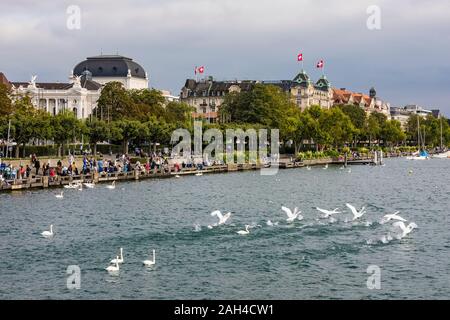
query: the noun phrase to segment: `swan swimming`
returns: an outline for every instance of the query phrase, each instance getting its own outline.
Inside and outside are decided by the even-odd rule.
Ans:
[[[119,270],[119,266],[118,262],[115,262],[115,265],[111,265],[106,268],[105,270],[107,270],[109,272],[118,272]],[[112,259],[114,260],[118,260],[119,258],[120,257],[116,256],[116,259]]]
[[[388,214],[384,215],[382,219],[380,220],[380,224],[383,224],[388,222],[393,219],[393,220],[397,220],[405,222],[408,221],[397,214],[401,211],[396,211],[396,212],[392,214]]]
[[[346,203],[346,206],[350,209],[353,214],[353,221],[359,218],[366,213],[365,208],[366,207],[362,207],[360,211],[357,211],[355,207],[348,203]]]
[[[151,266],[155,265],[155,250],[151,251],[153,252],[153,259],[151,260],[144,260],[143,263],[145,266]]]
[[[84,183],[84,185],[88,188],[94,188],[95,187],[95,183],[91,182],[93,183]]]
[[[65,196],[63,196],[63,191],[60,192],[62,193],[55,195],[56,198],[61,199]]]
[[[401,233],[400,238],[402,238],[409,234],[414,228],[418,228],[417,224],[413,222],[409,224],[407,225],[409,226],[405,226],[405,223],[402,221],[397,221],[393,223],[394,228],[395,227],[399,227],[402,231],[402,235]]]
[[[288,222],[292,222],[296,219],[301,220],[303,219],[303,217],[300,213],[302,212],[300,211],[299,211],[297,207],[294,208],[294,212],[292,212],[289,208],[282,206],[281,209],[286,213],[288,217],[286,220]]]
[[[269,219],[266,223],[267,226],[274,226],[278,225],[278,222],[273,222],[270,220]]]
[[[332,211],[319,208],[320,207],[316,207],[316,211],[317,210],[321,212],[325,214],[324,215],[323,218],[327,218],[334,214],[339,213],[343,213],[339,211],[339,208],[336,208],[333,210]]]
[[[218,225],[224,224],[230,217],[231,216],[231,212],[229,212],[224,215],[222,215],[222,213],[218,210],[216,210],[211,213],[211,216],[217,216],[219,219]]]
[[[106,188],[111,189],[115,189],[115,181],[113,181],[111,185],[106,186]]]
[[[311,168],[308,164],[306,167],[307,170],[311,170]]]
[[[245,235],[249,234],[249,230],[247,229],[251,226],[249,225],[245,225],[245,232],[244,230],[240,230],[236,233],[240,235]]]
[[[175,178],[180,178],[180,175],[175,175]]]
[[[43,237],[48,238],[52,237],[54,235],[53,230],[53,225],[50,225],[50,231],[43,231],[41,234]]]
[[[198,176],[202,176],[204,174],[201,172],[199,172],[194,175]]]
[[[116,263],[122,263],[124,262],[123,255],[123,248],[120,248],[120,259],[118,255],[115,259],[113,259],[109,262],[113,264]]]
[[[324,164],[326,165],[322,168],[324,169],[328,169],[328,164]]]

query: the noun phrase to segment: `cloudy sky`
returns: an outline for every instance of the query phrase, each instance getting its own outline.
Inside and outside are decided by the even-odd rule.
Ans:
[[[314,80],[321,76],[315,65],[320,58],[325,60],[325,74],[335,87],[342,87],[365,93],[373,86],[377,89],[378,95],[395,106],[415,103],[431,108],[439,108],[450,117],[450,0],[423,1],[419,0],[218,0],[71,0],[67,1],[29,0],[0,0],[0,70],[12,81],[28,81],[32,74],[38,74],[38,81],[65,81],[74,65],[88,56],[117,53],[133,58],[149,72],[151,87],[168,89],[177,94],[187,78],[193,77],[194,65],[204,65],[206,74],[219,79],[252,79],[269,80],[292,79],[301,67],[297,60],[297,52],[303,52],[305,68]],[[67,29],[67,7],[75,4],[81,9],[80,29]],[[372,17],[366,10],[374,4],[380,8],[380,29],[370,30],[366,21]]]

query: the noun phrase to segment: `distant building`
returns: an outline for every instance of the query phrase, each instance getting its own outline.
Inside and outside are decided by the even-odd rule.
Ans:
[[[179,98],[181,97],[172,95],[170,91],[166,90],[160,90],[161,93],[164,98],[165,98],[166,102],[177,102],[181,99]]]
[[[375,89],[371,88],[368,95],[361,93],[357,93],[347,90],[344,88],[336,89],[338,88],[333,88],[333,105],[345,105],[347,104],[356,105],[362,108],[368,114],[375,112],[384,113],[389,119],[391,115],[390,110],[390,104],[382,100],[377,97]]]
[[[303,70],[292,80],[269,81],[247,80],[223,81],[215,81],[212,77],[198,81],[193,79],[187,79],[181,91],[180,100],[194,107],[196,110],[193,114],[193,118],[202,118],[212,122],[218,121],[219,114],[218,111],[227,94],[233,92],[250,91],[255,84],[261,84],[278,86],[285,92],[289,93],[292,100],[296,105],[303,109],[312,105],[318,105],[327,109],[332,106],[332,91],[330,83],[324,75],[317,82],[313,84],[308,75]]]
[[[2,84],[6,86],[7,88],[11,88],[11,84],[10,83],[6,77],[1,71],[0,73],[0,84]]]
[[[396,120],[400,122],[403,129],[406,129],[406,126],[409,118],[412,114],[416,114],[422,117],[422,118],[426,118],[429,115],[433,115],[433,111],[429,110],[417,105],[407,105],[403,107],[395,107],[391,108],[391,119]],[[437,113],[439,116],[439,110],[433,110],[438,112]]]
[[[101,55],[99,56],[89,57],[75,66],[69,78],[69,82],[63,83],[56,82],[52,83],[44,82],[36,82],[37,76],[33,76],[29,82],[10,82],[13,94],[30,96],[32,103],[38,108],[55,115],[64,110],[70,110],[80,119],[88,118],[92,113],[92,111],[97,105],[97,101],[100,96],[102,87],[107,83],[113,81],[117,81],[122,83],[126,89],[141,89],[148,88],[148,76],[145,70],[137,63],[130,58],[117,55]],[[172,99],[170,96],[166,99]]]

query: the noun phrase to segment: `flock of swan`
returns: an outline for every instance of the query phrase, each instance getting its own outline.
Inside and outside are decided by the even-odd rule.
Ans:
[[[387,243],[393,239],[397,239],[399,240],[407,236],[413,229],[418,228],[417,224],[413,221],[406,225],[407,220],[399,215],[399,211],[395,212],[390,214],[386,214],[377,222],[381,225],[385,224],[393,220],[392,227],[398,231],[400,231],[393,234],[389,233],[383,236],[379,240],[383,243]],[[284,211],[287,217],[286,222],[290,224],[296,221],[300,221],[304,219],[300,210],[296,206],[292,211],[289,207],[282,206],[280,210]],[[216,223],[207,225],[208,229],[212,229],[226,223],[231,218],[231,211],[223,215],[220,210],[216,210],[211,213],[211,216],[215,216],[220,220]],[[345,206],[349,209],[353,216],[349,221],[347,218],[343,221],[346,223],[355,221],[361,218],[367,212],[365,207],[358,209],[354,206],[346,202]],[[344,213],[338,208],[331,210],[315,207],[316,210],[322,213],[319,217],[321,219],[329,219],[330,222],[336,222],[336,220],[333,216]],[[250,229],[255,227],[249,224],[245,224],[244,229],[236,232],[237,234],[242,236],[250,234]],[[268,219],[265,224],[270,227],[278,226],[279,222],[274,222]],[[194,231],[201,231],[200,225],[196,224],[194,227]],[[375,242],[368,239],[367,244],[372,244]],[[365,226],[372,225],[368,221]]]
[[[120,269],[120,264],[124,264],[123,248],[119,248],[119,254],[115,258],[110,261],[110,265],[105,268],[105,270],[111,273],[117,273]],[[153,249],[152,254],[153,252],[152,259],[147,259],[142,261],[144,265],[144,266],[149,267],[154,266],[156,263],[156,253]],[[54,234],[53,229],[53,225],[50,225],[50,231],[43,231],[41,234],[43,237],[48,239],[53,238]]]
[[[76,182],[70,182],[69,184],[64,186],[65,189],[77,189],[78,191],[82,191],[83,189],[83,184],[86,188],[91,189],[95,188],[96,184],[93,182],[87,182],[83,183],[80,181]],[[116,188],[115,183],[115,181],[111,182],[113,183],[107,185],[106,188],[112,190]],[[55,197],[59,199],[63,199],[64,197],[64,193],[62,190],[60,193],[55,195]]]
[[[104,269],[110,273],[118,273],[120,270],[120,265],[124,263],[123,251],[123,247],[119,249],[120,253],[116,257],[110,261],[110,265]],[[144,266],[149,267],[154,266],[156,263],[156,254],[154,249],[152,252],[153,254],[152,259],[148,259],[143,261]]]

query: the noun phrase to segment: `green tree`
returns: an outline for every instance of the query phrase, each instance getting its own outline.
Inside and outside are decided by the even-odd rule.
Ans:
[[[131,116],[134,112],[133,108],[134,104],[132,99],[126,89],[124,88],[122,83],[115,81],[112,82],[108,82],[103,88],[97,103],[97,107],[93,111],[94,115],[101,120],[105,120],[108,121],[130,117],[130,111],[132,111]]]
[[[105,121],[96,119],[94,116],[91,121],[87,121],[86,123],[89,140],[92,146],[94,155],[97,155],[97,144],[100,142],[108,140],[110,137],[110,125]]]
[[[13,110],[13,105],[10,98],[11,94],[11,93],[9,89],[5,84],[0,83],[0,118],[5,117],[11,114]]]
[[[390,145],[392,146],[394,144],[398,145],[398,144],[406,139],[406,135],[402,130],[400,122],[396,120],[390,120],[386,121],[381,129],[381,137],[385,143],[386,145]]]
[[[328,110],[324,110],[319,120],[320,125],[324,133],[321,138],[321,142],[326,145],[333,145],[337,149],[344,144],[352,140],[355,129],[350,118],[339,108],[332,108]]]
[[[58,153],[59,157],[65,155],[65,146],[69,141],[73,141],[80,137],[86,130],[84,125],[81,121],[77,119],[73,112],[66,110],[52,117],[51,122],[53,129],[53,141],[59,146]]]
[[[124,154],[128,154],[128,149],[130,142],[136,139],[142,139],[148,136],[148,129],[145,125],[140,122],[135,120],[124,119],[122,120],[118,120],[113,123],[113,128],[114,126],[113,132],[117,140],[121,140]]]

